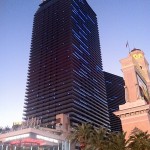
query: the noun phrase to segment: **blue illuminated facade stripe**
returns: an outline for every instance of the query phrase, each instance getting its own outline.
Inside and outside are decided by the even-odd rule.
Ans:
[[[72,22],[72,37],[73,53],[72,58],[74,63],[72,64],[74,69],[73,70],[74,86],[73,91],[76,97],[76,99],[74,103],[76,109],[80,108],[81,110],[85,111],[84,118],[88,116],[88,121],[90,120],[91,123],[95,122],[96,125],[96,121],[99,125],[103,122],[105,126],[109,127],[109,119],[106,96],[105,86],[102,68],[101,57],[101,55],[99,45],[97,23],[96,16],[95,14],[88,5],[86,1],[83,0],[84,3],[82,3],[78,0],[72,0],[71,8],[72,8],[71,20]],[[96,104],[99,109],[95,110],[94,109]],[[75,115],[73,112],[72,116],[75,117]],[[97,113],[99,114],[95,114],[95,111],[99,112]],[[85,101],[86,105],[82,102]],[[89,103],[90,100],[93,104]],[[91,115],[92,117],[93,118],[89,119]],[[88,115],[86,115],[86,114],[88,110]],[[81,120],[83,120],[84,121],[82,117]],[[99,123],[97,122],[99,119]],[[79,119],[79,114],[78,117]]]
[[[110,129],[109,117],[104,77],[102,65],[100,46],[96,15],[94,12],[85,0],[45,0],[40,6],[35,15],[34,20],[30,55],[28,76],[26,97],[25,104],[25,118],[38,117],[42,119],[43,124],[55,120],[55,115],[62,113],[68,114],[70,118],[72,126],[79,123],[88,122],[96,126],[103,126]]]

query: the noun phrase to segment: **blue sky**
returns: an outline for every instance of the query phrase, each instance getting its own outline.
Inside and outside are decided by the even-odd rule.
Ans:
[[[0,70],[0,126],[11,125],[13,121],[18,121],[22,120],[23,112],[23,106],[25,94],[27,75],[29,55],[31,39],[32,28],[33,18],[34,14],[38,7],[41,1],[39,0],[0,0],[0,65],[1,63]],[[147,60],[150,62],[150,18],[150,1],[148,0],[87,0],[90,5],[97,14],[102,55],[104,70],[114,74],[122,76],[121,67],[119,60],[127,56],[129,51],[125,46],[128,39],[128,41],[131,49],[136,48],[140,48],[145,52]]]

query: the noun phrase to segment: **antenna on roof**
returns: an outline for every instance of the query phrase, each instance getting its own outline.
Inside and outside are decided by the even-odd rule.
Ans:
[[[129,54],[131,52],[130,47],[128,42],[127,40],[126,47],[127,48],[129,49]]]

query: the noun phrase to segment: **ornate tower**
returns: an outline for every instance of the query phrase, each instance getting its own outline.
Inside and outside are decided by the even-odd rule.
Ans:
[[[121,118],[122,125],[123,131],[127,132],[127,136],[129,136],[130,132],[136,127],[142,130],[149,131],[150,133],[150,113],[149,115],[150,109],[150,104],[149,106],[150,100],[150,96],[149,98],[150,92],[150,80],[149,65],[144,55],[144,52],[139,49],[133,49],[129,54],[127,58],[120,60],[122,67],[122,71],[124,75],[125,85],[125,95],[126,103],[122,105],[119,106],[119,111],[115,112],[116,115]]]

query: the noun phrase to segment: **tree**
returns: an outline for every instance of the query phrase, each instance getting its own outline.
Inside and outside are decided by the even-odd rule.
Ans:
[[[97,129],[93,129],[93,133],[89,142],[90,144],[89,145],[91,146],[89,146],[91,150],[107,150],[107,130],[104,128],[101,128]]]
[[[3,131],[3,127],[0,127],[0,135]]]
[[[137,128],[135,128],[132,132],[129,139],[130,142],[128,147],[132,150],[149,150],[150,148],[150,133],[149,135],[147,131],[145,132],[144,132],[141,130]]]
[[[70,137],[70,139],[72,142],[79,143],[81,149],[87,149],[90,139],[90,138],[92,134],[92,126],[89,124],[85,124],[85,123],[81,125],[78,125],[75,129],[73,133]]]
[[[6,126],[3,131],[7,133],[8,132],[10,131],[10,128],[7,126]]]
[[[93,134],[92,131],[93,133],[93,129],[91,125],[89,124],[81,124],[83,125],[78,125],[71,134],[70,133],[69,140],[72,142],[79,143],[81,149],[83,150],[87,150],[89,146],[91,138]]]
[[[150,150],[150,134],[147,133],[149,132],[143,132],[143,131],[136,128],[133,130],[128,140],[126,140],[126,133],[122,132],[114,132],[110,133],[104,128],[100,128],[98,129],[93,127],[89,124],[84,124],[77,126],[74,131],[70,134],[69,139],[72,142],[78,143],[80,146],[81,150]]]
[[[128,148],[128,146],[129,140],[127,140],[125,139],[126,133],[122,132],[113,132],[112,133],[111,132],[109,136],[108,140],[109,138],[108,145],[108,150],[127,150]]]

